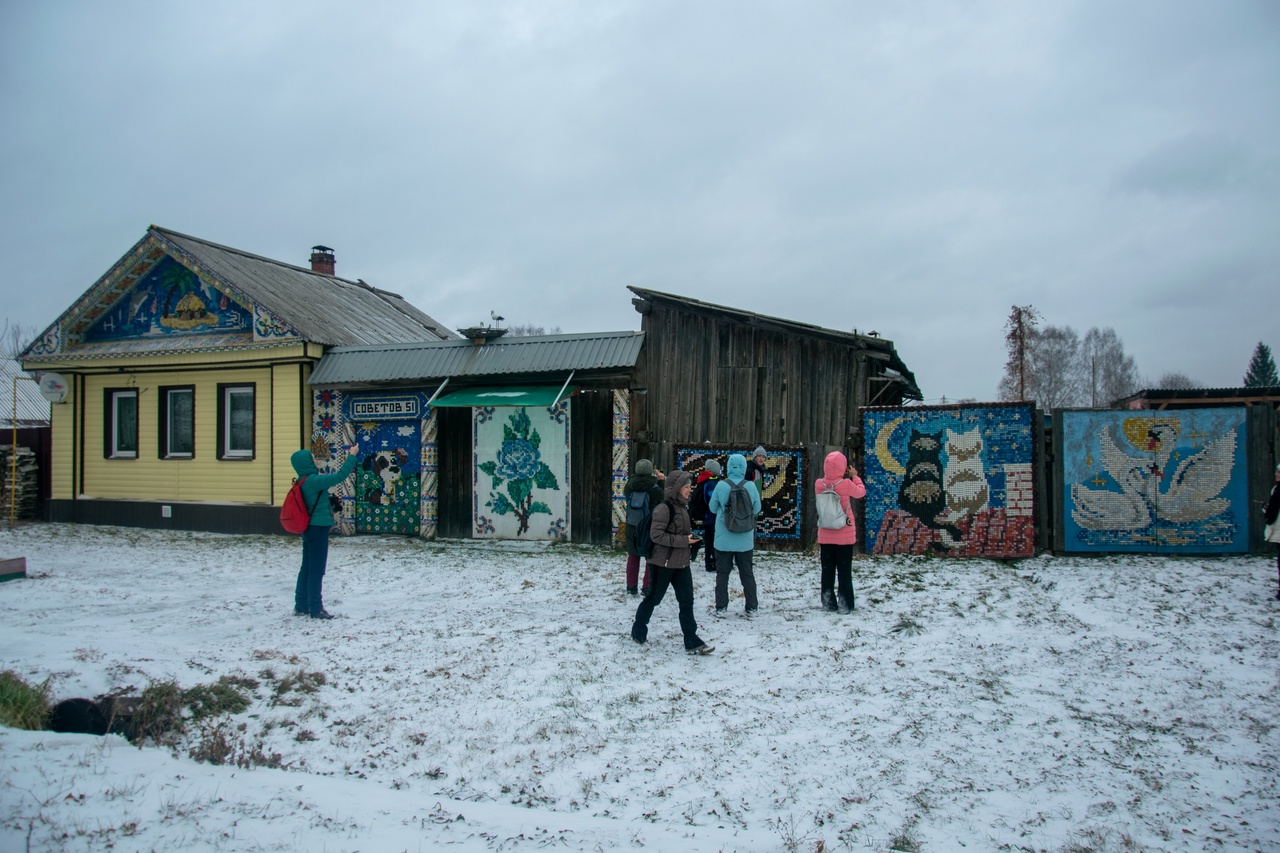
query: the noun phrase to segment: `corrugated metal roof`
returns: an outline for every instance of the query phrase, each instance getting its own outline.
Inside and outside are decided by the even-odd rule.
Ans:
[[[151,231],[241,293],[290,325],[306,340],[333,346],[345,346],[388,342],[457,339],[457,334],[410,304],[397,294],[375,288],[361,281],[350,281],[237,250],[153,225]]]
[[[635,366],[644,338],[643,332],[627,331],[584,334],[501,338],[477,346],[468,340],[333,348],[327,351],[312,374],[310,384],[320,387],[455,378],[497,377],[505,375],[624,369]]]
[[[36,382],[27,380],[31,375],[22,370],[19,364],[15,361],[6,358],[0,360],[0,429],[12,430],[14,411],[14,377],[29,377],[18,379],[16,387],[17,393],[17,418],[19,428],[46,425],[50,423],[51,417],[50,403],[41,396]],[[0,432],[0,444],[7,444],[11,438]]]

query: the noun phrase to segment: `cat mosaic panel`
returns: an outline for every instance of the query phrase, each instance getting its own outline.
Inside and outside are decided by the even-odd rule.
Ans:
[[[426,395],[416,392],[389,394],[343,394],[331,391],[317,392],[316,425],[327,434],[341,437],[329,442],[336,449],[339,444],[352,443],[357,445],[360,462],[353,476],[341,489],[343,509],[340,525],[344,532],[419,535],[422,530],[424,436],[430,413]]]
[[[475,468],[473,520],[473,535],[477,538],[541,540],[564,540],[568,536],[570,516],[569,443],[569,402],[565,401],[549,408],[515,407],[477,407],[473,409]]]
[[[1167,411],[1066,411],[1058,414],[1062,439],[1063,549],[1075,552],[1242,553],[1248,550],[1248,508],[1245,454],[1245,410],[1240,407]]]
[[[865,470],[860,472],[868,489],[864,500],[867,552],[878,554],[935,554],[948,556],[1014,558],[1035,555],[1034,438],[1032,405],[1022,403],[964,406],[869,409],[863,412]]]
[[[801,490],[804,481],[805,451],[797,449],[779,449],[766,447],[764,482],[760,488],[762,513],[757,520],[756,537],[780,541],[801,540]],[[698,445],[690,447],[675,447],[677,466],[693,474],[695,481],[707,461],[715,458],[724,469],[729,455],[737,453],[751,460],[754,447]]]

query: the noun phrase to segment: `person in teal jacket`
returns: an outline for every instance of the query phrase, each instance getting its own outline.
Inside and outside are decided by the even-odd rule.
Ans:
[[[338,470],[329,474],[320,474],[311,451],[306,449],[295,451],[291,457],[291,463],[299,478],[306,477],[301,487],[302,498],[308,508],[313,508],[308,529],[302,535],[303,557],[295,589],[295,613],[317,619],[330,619],[334,617],[323,608],[322,595],[323,577],[326,571],[329,537],[334,521],[327,493],[330,488],[342,482],[352,473],[358,462],[358,446],[346,447],[346,458]]]
[[[715,612],[717,616],[724,616],[728,605],[728,580],[733,568],[737,566],[744,593],[746,616],[753,616],[758,608],[757,588],[753,568],[754,530],[733,533],[727,526],[727,509],[731,487],[742,482],[751,499],[754,515],[758,517],[762,509],[757,483],[747,479],[748,462],[742,454],[733,454],[728,457],[725,478],[717,483],[709,501],[709,512],[715,514],[714,548],[716,556]]]

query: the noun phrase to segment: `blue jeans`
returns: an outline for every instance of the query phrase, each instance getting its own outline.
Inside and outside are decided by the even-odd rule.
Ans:
[[[323,577],[326,571],[327,557],[331,527],[327,525],[312,525],[302,535],[303,557],[295,589],[295,611],[315,615],[323,611],[322,594]]]

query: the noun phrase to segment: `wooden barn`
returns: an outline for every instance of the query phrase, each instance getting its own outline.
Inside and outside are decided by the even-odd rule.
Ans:
[[[659,466],[698,471],[709,457],[722,461],[730,453],[765,447],[768,461],[764,496],[765,512],[757,532],[757,542],[765,547],[804,548],[815,539],[811,496],[803,484],[812,482],[827,452],[839,448],[856,461],[863,445],[859,413],[866,406],[896,406],[923,399],[915,380],[890,341],[875,334],[844,332],[772,317],[652,290],[630,287],[646,340],[632,380],[630,419],[633,458],[651,457]]]

